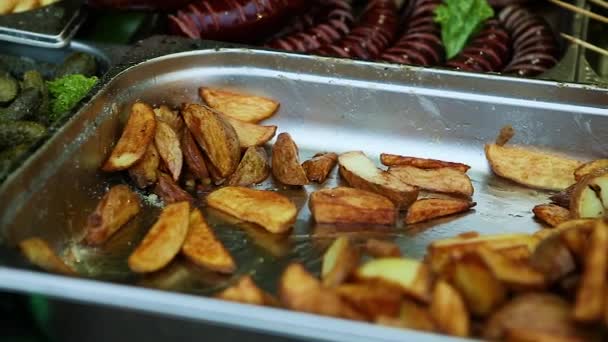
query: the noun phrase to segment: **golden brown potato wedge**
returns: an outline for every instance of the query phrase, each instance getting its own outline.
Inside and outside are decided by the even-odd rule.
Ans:
[[[368,239],[363,247],[365,253],[376,258],[393,257],[401,257],[401,252],[399,246],[395,242],[391,241],[382,240],[376,239]]]
[[[581,322],[591,322],[598,321],[603,318],[604,310],[604,303],[606,295],[607,285],[608,257],[608,226],[602,219],[597,221],[589,240],[585,254],[582,277],[577,292],[573,312],[574,319]]]
[[[184,128],[185,124],[183,120],[177,111],[172,111],[169,107],[165,105],[161,105],[160,107],[154,109],[155,116],[158,122],[163,122],[169,125],[176,134],[181,138],[181,134]]]
[[[382,316],[378,317],[375,321],[377,324],[400,328],[409,329],[432,332],[436,330],[435,322],[433,320],[427,307],[421,305],[412,300],[404,299],[400,309],[399,317]]]
[[[206,106],[195,104],[187,104],[182,112],[186,125],[199,145],[205,152],[211,163],[217,170],[220,176],[225,178],[231,175],[236,169],[240,160],[240,145],[237,133],[231,124],[222,116]]]
[[[309,180],[315,182],[320,183],[324,183],[327,178],[337,163],[338,155],[335,153],[318,153],[313,156],[313,158],[303,163],[302,166]]]
[[[555,282],[574,271],[576,268],[576,264],[572,254],[566,245],[560,237],[555,235],[540,242],[531,256],[530,261],[530,265],[537,270],[544,274],[545,278],[551,283]]]
[[[255,146],[262,146],[273,138],[276,134],[277,126],[263,126],[239,120],[220,113],[223,118],[234,127],[239,140],[240,146],[243,149]]]
[[[165,204],[169,204],[183,201],[187,201],[193,204],[194,200],[193,197],[187,192],[181,188],[178,184],[174,182],[170,175],[160,172],[158,172],[158,181],[153,191],[157,195],[162,199]]]
[[[207,204],[211,207],[238,218],[244,221],[255,223],[273,233],[283,233],[294,225],[297,214],[297,209],[294,203],[286,197],[275,192],[262,190],[257,190],[241,187],[225,187],[211,193],[207,197]]]
[[[477,204],[468,200],[459,199],[426,198],[415,201],[408,209],[405,219],[405,224],[414,224],[427,221],[438,218],[461,213],[469,210]]]
[[[456,260],[448,268],[449,276],[453,285],[461,294],[468,308],[472,314],[481,317],[485,317],[499,307],[507,299],[507,290],[503,285],[477,257],[473,255],[467,255]]]
[[[284,184],[291,185],[305,185],[309,183],[309,181],[304,170],[300,164],[298,148],[294,141],[288,133],[281,133],[277,138],[272,149],[272,173],[275,179]]]
[[[55,252],[46,241],[39,238],[30,238],[19,242],[19,248],[28,261],[46,271],[66,275],[76,275],[76,271],[72,267],[67,265]]]
[[[549,198],[552,202],[552,203],[562,207],[568,209],[570,208],[570,204],[571,198],[575,188],[576,188],[576,184],[573,184],[567,188],[550,196]]]
[[[142,159],[128,169],[130,177],[138,188],[145,188],[156,183],[158,176],[157,174],[160,162],[160,158],[154,143],[149,145]]]
[[[536,218],[540,220],[550,226],[554,227],[570,219],[570,211],[567,209],[554,204],[543,204],[535,206],[532,210]]]
[[[324,189],[313,192],[310,197],[309,206],[316,223],[348,224],[367,224],[392,225],[396,222],[397,212],[394,204],[387,198],[372,192],[353,188],[343,187],[338,187],[331,189]]]
[[[450,162],[432,159],[428,159],[415,157],[405,156],[390,154],[382,153],[380,156],[381,162],[383,165],[391,167],[396,166],[409,166],[421,169],[434,169],[449,168],[465,173],[470,169],[470,166],[460,163]]]
[[[486,157],[494,173],[502,177],[523,185],[534,188],[559,191],[565,189],[576,182],[573,175],[574,171],[580,166],[582,162],[544,152],[535,151],[528,148],[520,147],[516,147],[500,146],[496,144],[488,144],[485,148]]]
[[[0,1],[0,15],[3,15],[11,13],[19,1],[20,0],[3,0],[5,1]]]
[[[277,300],[269,294],[258,287],[250,276],[247,275],[242,277],[233,285],[225,289],[216,295],[215,297],[219,299],[247,304],[269,306],[278,306]]]
[[[179,139],[177,133],[166,123],[161,121],[157,123],[155,138],[155,144],[161,158],[164,162],[174,181],[178,181],[181,174],[183,163],[183,155]]]
[[[509,142],[513,137],[515,135],[515,131],[511,125],[507,125],[502,127],[495,141],[495,144],[499,146],[503,146]]]
[[[428,191],[458,195],[469,197],[473,195],[474,190],[470,178],[464,173],[458,170],[448,167],[433,169],[423,169],[411,166],[395,166],[389,168],[388,172],[398,178],[403,182],[410,185],[415,186]]]
[[[402,294],[390,287],[384,287],[379,284],[363,284],[344,284],[340,285],[336,288],[336,292],[346,301],[354,307],[357,311],[362,313],[369,319],[373,321],[377,318],[383,316],[394,317],[398,315],[400,310]]]
[[[247,122],[256,123],[272,116],[279,109],[279,103],[271,99],[242,93],[236,93],[214,88],[200,87],[200,95],[209,106],[231,117]]]
[[[393,285],[397,287],[407,295],[415,299],[425,302],[429,300],[429,295],[431,279],[431,275],[427,265],[416,260],[405,258],[379,258],[367,262],[358,268],[356,272],[356,277],[363,281],[378,281],[389,285]]]
[[[343,236],[335,240],[325,253],[323,257],[321,276],[323,285],[329,287],[334,287],[339,285],[345,281],[353,272],[357,267],[359,263],[360,257],[359,253],[347,237]]]
[[[138,195],[131,191],[127,185],[117,185],[110,188],[108,192],[104,195],[93,213],[89,215],[85,229],[85,235],[84,240],[91,245],[98,245],[103,244],[107,240],[124,225],[136,215],[138,214],[141,208],[140,201]]]
[[[506,249],[518,246],[527,246],[530,250],[534,249],[539,241],[539,238],[528,234],[497,234],[493,235],[482,235],[477,237],[465,238],[460,237],[443,239],[434,241],[429,245],[427,257],[430,263],[432,270],[439,273],[452,257],[457,257],[475,251],[482,246],[486,246],[494,250]]]
[[[263,147],[249,147],[244,154],[243,157],[236,170],[227,181],[227,185],[234,186],[247,186],[260,183],[267,179],[270,173],[270,168],[268,164],[268,157]]]
[[[543,289],[547,284],[544,274],[531,267],[528,263],[510,259],[496,251],[484,246],[477,248],[476,252],[496,278],[506,284],[516,289]]]
[[[108,172],[118,171],[127,169],[135,164],[143,157],[154,137],[157,123],[155,117],[152,107],[146,104],[138,102],[132,106],[131,113],[121,136],[108,159],[102,167],[102,170]]]
[[[594,218],[604,216],[607,211],[605,206],[608,206],[608,173],[600,174],[592,174],[585,176],[582,180],[578,182],[572,194],[570,205],[569,207],[573,218]]]
[[[219,239],[217,239],[213,231],[207,223],[200,210],[196,208],[190,212],[188,233],[184,242],[181,248],[181,252],[191,261],[197,265],[221,273],[233,273],[236,269],[236,265],[231,255]]]
[[[599,174],[608,172],[608,159],[599,159],[583,164],[574,171],[574,174],[576,181],[580,181],[582,179],[586,176],[592,174]]]
[[[210,182],[210,177],[206,162],[204,157],[202,153],[196,143],[189,130],[184,130],[181,142],[182,150],[185,163],[192,174],[195,178],[205,184]]]
[[[157,221],[150,229],[139,245],[128,258],[128,265],[131,270],[138,273],[144,273],[153,272],[159,270],[168,264],[180,250],[188,233],[190,210],[190,204],[184,201],[168,205],[164,208]]]
[[[418,196],[418,188],[405,183],[389,173],[376,167],[372,161],[362,152],[358,151],[354,151],[341,154],[338,159],[341,177],[353,187],[377,193],[388,198],[396,204],[399,209],[406,208],[414,202]]]
[[[528,293],[517,296],[493,314],[485,325],[483,337],[489,340],[504,340],[511,335],[517,336],[534,334],[536,336],[544,336],[548,338],[533,340],[535,341],[587,341],[588,337],[584,327],[579,326],[572,320],[571,307],[568,302],[553,294],[537,293]]]
[[[39,0],[19,0],[15,7],[12,9],[12,13],[19,13],[32,10],[38,7],[39,5]]]
[[[461,295],[447,282],[441,280],[435,285],[430,306],[430,313],[436,323],[439,330],[444,333],[449,335],[463,337],[469,336],[470,332],[470,317]]]
[[[524,262],[529,260],[532,253],[528,246],[521,245],[519,246],[514,246],[497,249],[495,251],[508,259],[516,261],[520,261]]]
[[[281,302],[288,308],[293,310],[343,318],[358,320],[364,320],[364,316],[352,308],[350,304],[344,300],[332,289],[323,287],[319,281],[312,275],[300,264],[290,264],[283,273],[279,281],[278,291]]]

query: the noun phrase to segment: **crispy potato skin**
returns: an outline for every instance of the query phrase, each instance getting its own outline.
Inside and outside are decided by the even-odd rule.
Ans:
[[[586,176],[590,174],[599,173],[604,173],[608,172],[608,159],[599,159],[583,164],[574,171],[574,175],[577,182],[584,178]]]
[[[142,159],[128,169],[130,177],[138,188],[145,188],[156,183],[158,176],[157,174],[160,163],[160,158],[154,143],[149,145]]]
[[[288,230],[295,222],[297,211],[296,205],[286,197],[275,192],[262,190],[257,190],[241,187],[229,187],[220,188],[207,196],[207,204],[211,207],[247,222],[251,222],[259,225],[272,233],[282,233]]]
[[[215,166],[221,177],[229,177],[236,169],[240,160],[240,145],[237,133],[231,124],[226,121],[222,116],[209,108],[198,104],[187,104],[182,112],[186,125],[199,145],[205,152],[211,163]]]
[[[300,164],[299,158],[299,154],[297,146],[291,137],[288,133],[280,133],[274,145],[272,151],[272,173],[275,179],[286,185],[305,185],[309,183],[309,181],[304,170]]]
[[[85,235],[84,239],[88,245],[100,245],[105,242],[115,233],[130,220],[139,213],[141,206],[139,198],[127,185],[115,185],[104,195],[93,213],[89,215],[85,229]]]
[[[570,211],[567,209],[554,204],[544,204],[535,206],[532,210],[536,218],[537,218],[548,225],[554,227],[570,219]]]
[[[121,136],[108,159],[102,167],[102,170],[108,172],[118,171],[127,169],[139,161],[144,155],[149,145],[152,141],[154,137],[157,123],[155,117],[152,107],[146,104],[138,102],[132,106],[131,113]]]
[[[249,275],[247,275],[242,277],[233,285],[225,289],[216,295],[216,298],[230,301],[256,305],[273,306],[278,306],[277,300],[267,293],[260,289]]]
[[[549,198],[552,202],[552,203],[567,209],[569,209],[572,195],[575,189],[577,184],[574,184],[561,191],[550,196]]]
[[[511,259],[497,251],[485,246],[481,246],[476,250],[476,254],[482,259],[484,263],[497,279],[515,289],[523,289],[527,290],[544,289],[547,283],[544,274],[533,268],[526,262]]]
[[[377,317],[375,321],[377,324],[394,327],[424,331],[433,332],[437,330],[436,325],[427,307],[423,306],[412,300],[404,299],[402,302],[400,310],[399,317],[396,318],[388,316],[383,316]]]
[[[310,181],[316,182],[320,184],[324,183],[327,178],[337,163],[338,155],[335,153],[318,153],[311,159],[303,163],[302,166],[306,173],[307,177]]]
[[[390,168],[388,172],[398,178],[405,183],[428,191],[458,195],[466,197],[471,197],[474,191],[472,183],[469,177],[464,173],[456,169],[447,167],[428,170],[410,166],[396,166]]]
[[[209,172],[206,164],[205,159],[191,134],[189,130],[184,130],[181,142],[182,149],[185,162],[189,170],[197,180],[204,182],[209,181]]]
[[[339,187],[331,189],[323,189],[312,193],[310,197],[309,206],[316,223],[355,224],[369,224],[392,225],[396,222],[397,211],[394,204],[388,199],[375,193],[359,189],[344,187]]]
[[[160,172],[158,174],[158,182],[154,189],[154,193],[158,195],[162,199],[165,204],[169,204],[183,201],[187,201],[193,204],[194,200],[193,197],[187,192],[181,188],[178,184],[174,182],[170,175]]]
[[[408,210],[405,220],[405,224],[413,224],[460,213],[467,211],[474,207],[477,204],[468,200],[458,199],[427,198],[418,200],[412,204]]]
[[[268,98],[233,92],[215,88],[201,87],[199,90],[200,95],[209,106],[233,118],[247,122],[256,123],[272,116],[279,109],[279,103]]]
[[[435,286],[432,297],[430,308],[430,313],[437,325],[440,331],[453,336],[465,337],[470,335],[470,319],[469,314],[462,298],[458,292],[449,283],[440,280]]]
[[[147,273],[159,270],[168,264],[180,250],[184,242],[188,232],[190,212],[190,204],[187,202],[179,202],[168,205],[164,208],[158,220],[152,227],[132,254],[128,257],[128,265],[131,270],[138,273]]]
[[[178,136],[176,132],[165,122],[157,122],[155,137],[154,141],[160,156],[171,174],[174,181],[178,181],[181,174],[183,163],[183,155]]]
[[[353,246],[351,241],[346,237],[342,236],[335,240],[325,253],[323,257],[322,271],[321,272],[323,285],[329,287],[336,287],[345,281],[353,272],[357,267],[360,260],[360,256],[358,250]]]
[[[390,288],[387,288],[377,284],[366,284],[344,284],[340,285],[336,288],[336,292],[347,302],[353,306],[356,310],[364,314],[368,319],[373,321],[382,316],[394,317],[398,315],[401,307],[401,295],[398,291],[394,291]]]
[[[423,169],[433,169],[450,168],[465,173],[470,169],[470,166],[460,163],[450,162],[433,159],[422,158],[382,153],[380,156],[381,162],[383,165],[391,167],[396,166],[409,166],[418,168]]]
[[[227,185],[234,186],[247,186],[260,183],[267,179],[270,174],[270,168],[268,164],[268,157],[263,147],[249,147],[246,151],[237,169],[227,181]]]
[[[232,125],[239,139],[240,147],[244,149],[255,146],[262,146],[273,138],[276,134],[277,126],[263,126],[239,120],[220,113],[220,114],[225,121]]]
[[[19,247],[24,256],[28,259],[28,261],[46,271],[67,275],[77,275],[76,271],[70,266],[67,265],[55,252],[46,241],[35,237],[24,240],[19,243]]]
[[[582,178],[576,185],[571,195],[569,207],[573,218],[591,218],[602,217],[606,212],[606,206],[608,202],[608,173],[592,173]]]
[[[530,258],[530,265],[535,269],[541,272],[550,283],[553,283],[572,272],[576,269],[576,265],[575,260],[567,245],[558,235],[555,235],[542,240],[534,250]]]
[[[163,122],[169,125],[172,129],[180,138],[184,128],[185,124],[183,120],[179,114],[179,112],[171,110],[167,105],[162,105],[154,109],[155,116],[158,122]]]
[[[200,210],[196,208],[190,212],[188,233],[180,251],[190,260],[194,263],[202,267],[221,273],[233,273],[236,269],[236,265],[232,257],[221,241],[217,239],[214,233],[207,223]]]

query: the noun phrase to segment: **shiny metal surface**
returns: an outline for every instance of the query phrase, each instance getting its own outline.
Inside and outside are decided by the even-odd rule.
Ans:
[[[547,201],[548,193],[521,187],[492,176],[483,153],[483,143],[493,140],[501,126],[511,123],[518,132],[514,141],[568,154],[584,160],[606,155],[608,144],[602,139],[608,132],[608,97],[604,89],[589,86],[361,62],[242,49],[221,49],[186,52],[154,59],[126,70],[108,83],[92,101],[0,187],[0,222],[4,244],[0,249],[0,289],[40,293],[69,300],[106,305],[285,336],[296,336],[319,340],[362,341],[373,340],[396,341],[408,338],[420,341],[439,340],[443,337],[266,308],[221,302],[202,297],[230,284],[237,276],[248,273],[264,288],[273,292],[282,267],[295,259],[317,273],[323,248],[338,234],[350,234],[356,239],[373,235],[397,241],[406,256],[421,258],[429,241],[471,230],[487,233],[536,231],[540,226],[532,218],[531,207]],[[135,100],[174,105],[199,100],[197,90],[200,85],[225,87],[272,97],[282,102],[280,112],[267,122],[278,125],[280,132],[289,132],[300,147],[302,161],[320,151],[363,150],[376,160],[382,151],[469,163],[478,207],[471,213],[430,223],[387,230],[374,228],[349,232],[329,226],[314,226],[306,202],[307,194],[317,188],[285,189],[269,181],[260,187],[275,188],[291,197],[301,210],[294,230],[287,237],[277,237],[251,227],[235,226],[216,213],[205,210],[211,224],[237,260],[240,269],[234,277],[220,277],[178,260],[161,272],[143,277],[133,275],[126,266],[126,257],[152,223],[159,208],[149,205],[146,212],[128,225],[102,249],[83,248],[76,243],[86,219],[109,184],[126,181],[123,177],[102,174],[97,170],[118,137],[130,106]],[[73,279],[32,271],[13,249],[16,242],[34,235],[48,239],[87,279]],[[335,171],[328,185],[339,183]]]

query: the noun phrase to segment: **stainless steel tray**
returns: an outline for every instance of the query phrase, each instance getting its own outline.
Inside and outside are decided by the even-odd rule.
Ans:
[[[608,97],[603,89],[589,86],[427,69],[241,49],[216,49],[181,53],[147,61],[116,76],[68,124],[0,187],[0,224],[3,240],[0,250],[0,289],[41,294],[66,300],[145,312],[168,317],[201,331],[204,324],[236,328],[246,336],[248,329],[264,334],[337,341],[401,340],[434,341],[444,337],[261,307],[222,302],[202,296],[230,284],[238,276],[249,272],[263,288],[273,291],[280,271],[288,261],[299,260],[316,273],[323,248],[335,235],[348,234],[357,237],[375,235],[396,240],[408,257],[421,257],[430,241],[473,229],[485,233],[510,232],[532,232],[540,227],[532,218],[531,207],[546,201],[547,193],[523,188],[492,176],[483,155],[483,143],[492,140],[501,126],[512,123],[517,131],[516,142],[543,146],[585,159],[605,155],[608,145],[600,139],[608,133]],[[392,229],[343,232],[332,227],[312,225],[305,195],[316,187],[307,185],[303,190],[283,189],[301,208],[296,227],[288,237],[279,239],[259,231],[243,230],[227,225],[212,212],[206,211],[215,230],[236,258],[240,268],[234,277],[222,278],[195,268],[180,260],[162,272],[140,279],[129,272],[124,260],[154,217],[141,217],[120,232],[104,250],[87,250],[74,243],[86,220],[107,185],[125,180],[98,173],[98,169],[119,134],[130,104],[137,100],[176,105],[198,100],[197,89],[200,85],[219,86],[271,96],[281,102],[280,112],[269,121],[291,134],[300,147],[302,160],[324,149],[338,152],[360,149],[375,157],[382,151],[458,161],[471,165],[478,206],[472,213],[427,224]],[[91,279],[68,278],[35,271],[17,255],[14,244],[33,234],[47,239],[59,249],[67,251],[76,267]],[[157,331],[179,327],[179,323],[145,327],[141,333],[157,341]],[[139,313],[140,322],[149,322],[150,317]],[[92,316],[82,315],[71,317],[71,321]],[[103,316],[119,320],[120,314]],[[335,172],[329,185],[337,184]],[[276,187],[271,181],[261,186]],[[102,339],[91,335],[87,340]]]

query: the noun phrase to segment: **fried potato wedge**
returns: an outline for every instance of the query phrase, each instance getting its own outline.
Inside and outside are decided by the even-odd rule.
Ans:
[[[447,282],[441,280],[437,282],[433,291],[430,307],[430,313],[437,325],[440,331],[449,335],[463,337],[469,336],[470,332],[470,317],[464,302],[460,294]]]
[[[237,133],[231,124],[221,115],[206,106],[195,104],[187,104],[182,112],[185,122],[188,128],[199,145],[205,152],[210,161],[217,170],[220,176],[225,178],[231,175],[236,169],[240,160],[240,145]]]
[[[484,328],[483,338],[490,340],[504,340],[510,336],[517,336],[534,334],[536,336],[546,336],[546,339],[537,339],[533,341],[587,341],[588,337],[584,327],[576,325],[571,316],[571,308],[568,302],[553,294],[535,293],[526,293],[516,297],[491,315]]]
[[[333,242],[325,253],[323,257],[321,276],[323,285],[329,287],[334,287],[339,285],[345,281],[354,271],[357,267],[359,263],[360,257],[359,253],[347,237],[343,236],[338,238]]]
[[[85,235],[84,239],[88,245],[98,245],[102,244],[106,241],[132,218],[139,213],[141,206],[138,195],[131,191],[127,185],[117,185],[110,188],[108,192],[104,195],[93,213],[89,215],[85,229]]]
[[[401,257],[401,252],[399,246],[395,242],[391,241],[382,240],[376,239],[368,239],[363,246],[365,253],[376,258],[395,257]]]
[[[187,201],[193,204],[194,200],[193,197],[187,192],[181,188],[178,184],[174,182],[170,175],[160,172],[158,172],[158,181],[153,191],[157,195],[162,199],[165,204],[169,204],[183,201]]]
[[[159,270],[168,264],[180,250],[188,233],[190,210],[190,204],[184,201],[168,205],[164,208],[157,221],[151,228],[133,253],[129,256],[128,261],[129,268],[136,273],[144,273],[153,272]]]
[[[19,248],[28,261],[46,271],[66,275],[77,275],[76,271],[62,260],[49,245],[45,240],[38,238],[30,238],[19,242]]]
[[[532,251],[527,247],[529,246],[521,245],[519,246],[513,246],[499,249],[495,250],[495,251],[508,259],[516,261],[528,261],[531,255],[532,255]]]
[[[400,310],[399,317],[381,316],[376,318],[375,322],[378,324],[393,327],[432,332],[436,330],[435,322],[433,320],[428,309],[412,300],[405,299],[401,302],[402,304]]]
[[[157,123],[155,117],[152,107],[146,104],[138,102],[132,106],[131,113],[121,136],[108,159],[102,167],[102,171],[110,172],[124,170],[129,168],[139,161],[143,157],[154,137]]]
[[[484,317],[488,315],[500,306],[507,299],[507,290],[503,285],[478,258],[472,255],[467,255],[455,261],[449,268],[449,276],[453,285],[461,294],[468,308],[473,315],[480,317]]]
[[[392,167],[397,166],[408,166],[423,169],[434,169],[449,168],[465,173],[470,169],[470,166],[460,163],[450,162],[439,160],[414,157],[382,153],[380,156],[381,163],[386,166]]]
[[[244,154],[243,157],[236,170],[227,181],[227,185],[234,186],[247,186],[260,183],[267,179],[270,174],[270,167],[268,163],[268,157],[263,147],[249,147]]]
[[[410,185],[415,186],[428,191],[458,195],[469,197],[473,195],[474,190],[470,178],[464,173],[458,170],[449,167],[432,169],[423,169],[411,166],[395,166],[389,168],[388,172],[398,178],[403,182]]]
[[[145,188],[156,183],[158,176],[157,174],[160,162],[160,158],[157,150],[155,144],[149,144],[147,149],[142,159],[129,168],[128,170],[130,177],[138,188]]]
[[[318,153],[313,156],[313,158],[303,163],[302,166],[309,180],[320,184],[324,183],[327,178],[337,163],[338,157],[337,153]]]
[[[556,235],[549,238],[542,240],[535,249],[530,259],[530,265],[535,269],[541,272],[550,283],[553,283],[572,272],[576,269],[576,264],[572,254],[566,245],[559,236]]]
[[[255,146],[262,146],[273,138],[276,134],[277,126],[264,126],[239,120],[226,115],[220,114],[226,121],[232,125],[235,130],[239,140],[240,146],[243,149]]]
[[[608,204],[608,173],[602,174],[592,174],[585,177],[580,181],[577,184],[571,196],[570,209],[573,218],[592,218],[601,217],[605,215],[607,211],[606,207]]]
[[[389,173],[376,167],[372,161],[361,151],[355,151],[342,154],[338,157],[339,169],[341,177],[352,187],[377,193],[388,198],[396,204],[398,208],[406,208],[414,202],[418,196],[418,188],[407,184]]]
[[[233,285],[225,289],[216,295],[215,297],[219,299],[247,304],[267,306],[278,306],[278,303],[276,299],[258,287],[250,276],[247,275],[242,277]]]
[[[236,269],[236,265],[231,255],[219,239],[217,239],[213,231],[209,226],[199,209],[195,208],[190,212],[188,233],[181,249],[182,254],[195,264],[210,270],[222,273],[233,273]]]
[[[257,190],[241,187],[224,187],[213,192],[207,196],[207,204],[211,207],[238,218],[244,221],[257,224],[269,231],[273,233],[283,233],[294,225],[297,214],[297,209],[294,203],[286,197],[275,192],[262,190]]]
[[[283,273],[279,281],[278,291],[281,302],[288,308],[293,310],[356,320],[364,320],[365,316],[358,312],[332,289],[323,287],[319,280],[309,273],[302,265],[293,263],[289,265]]]
[[[599,159],[583,164],[577,168],[574,172],[574,176],[577,182],[582,179],[586,176],[592,174],[599,174],[608,172],[608,159]]]
[[[181,144],[184,160],[186,165],[188,169],[196,179],[204,183],[210,183],[210,177],[206,162],[204,157],[193,137],[189,130],[184,130],[184,132],[181,140]]]
[[[573,184],[567,188],[550,196],[549,198],[552,202],[552,203],[567,209],[569,209],[572,195],[577,184]]]
[[[517,260],[512,260],[496,251],[484,246],[476,250],[477,255],[482,259],[484,263],[497,279],[510,286],[516,289],[543,289],[546,285],[546,280],[544,274],[531,267],[527,262],[521,262]]]
[[[214,88],[201,87],[199,91],[200,95],[209,106],[230,117],[247,122],[256,123],[272,116],[279,109],[279,103],[273,100],[268,98],[250,95],[242,93],[237,93]]]
[[[528,234],[496,234],[494,235],[482,235],[477,237],[467,238],[460,237],[443,239],[434,241],[429,245],[427,257],[434,272],[440,273],[452,257],[456,257],[475,251],[482,246],[486,246],[494,250],[506,249],[517,246],[526,246],[532,251],[539,242],[539,238]]]
[[[165,165],[169,171],[174,181],[178,181],[181,174],[183,163],[183,155],[179,139],[177,133],[166,123],[161,121],[157,123],[155,136],[154,140],[159,154]]]
[[[344,187],[337,187],[337,188],[317,190],[310,195],[309,207],[314,218],[317,223],[348,224],[366,224],[393,225],[397,217],[397,211],[394,204],[387,198],[375,193],[359,189]]]
[[[154,113],[157,120],[157,122],[163,122],[170,126],[175,133],[180,137],[185,125],[185,124],[182,118],[179,114],[179,112],[171,110],[168,106],[164,105],[158,106],[160,107],[154,109]]]
[[[408,209],[405,219],[405,224],[414,224],[427,221],[438,218],[465,212],[476,206],[476,203],[468,200],[460,199],[425,198],[415,201]]]
[[[598,321],[603,318],[607,284],[608,258],[608,225],[602,220],[597,220],[596,224],[591,234],[585,255],[582,276],[579,287],[577,291],[573,312],[574,319],[581,322],[591,322]]]
[[[398,315],[400,310],[402,294],[398,291],[394,291],[391,287],[387,288],[377,284],[363,284],[344,284],[340,285],[336,288],[336,292],[346,301],[350,304],[359,312],[363,313],[366,317],[372,321],[379,317],[383,316],[394,317]]]
[[[416,260],[405,258],[382,258],[369,261],[358,268],[356,272],[356,277],[362,281],[378,281],[389,285],[393,285],[397,287],[407,295],[415,299],[425,302],[429,300],[430,291],[431,275],[427,265]]]
[[[300,164],[298,148],[289,133],[281,133],[277,138],[272,150],[272,173],[275,179],[284,184],[289,185],[305,185],[309,183],[309,181],[303,168]]]
[[[550,226],[554,227],[570,219],[570,211],[567,209],[554,204],[542,204],[535,206],[532,210],[536,218]]]
[[[505,125],[507,126],[503,126],[499,132],[495,141],[495,144],[499,146],[503,146],[507,144],[513,137],[515,135],[515,131],[511,125]]]
[[[523,185],[534,188],[559,191],[565,189],[575,183],[574,175],[574,171],[581,165],[580,161],[570,159],[548,153],[531,150],[527,148],[521,147],[500,146],[496,144],[487,144],[485,148],[486,157],[494,173],[502,177]]]

